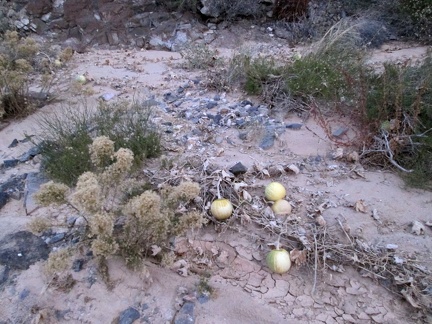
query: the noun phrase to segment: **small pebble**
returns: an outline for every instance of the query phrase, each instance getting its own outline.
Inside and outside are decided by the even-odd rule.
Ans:
[[[286,125],[286,127],[287,129],[298,130],[302,128],[303,124],[297,123],[294,123]]]

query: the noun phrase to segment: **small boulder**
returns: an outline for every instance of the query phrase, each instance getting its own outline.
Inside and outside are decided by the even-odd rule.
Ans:
[[[234,174],[234,176],[237,176],[243,174],[247,172],[247,167],[245,166],[240,162],[237,163],[229,169],[230,172]]]

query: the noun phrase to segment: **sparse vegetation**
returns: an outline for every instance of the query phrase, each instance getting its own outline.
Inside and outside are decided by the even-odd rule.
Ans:
[[[1,101],[0,114],[0,118],[15,116],[24,116],[30,113],[33,108],[28,104],[29,84],[29,80],[28,75],[33,69],[36,54],[38,51],[38,45],[32,40],[28,38],[24,39],[20,38],[17,32],[7,31],[4,36],[3,45],[0,49],[0,95]]]
[[[229,67],[208,73],[208,86],[227,91],[240,83],[248,94],[261,96],[263,101],[271,106],[285,106],[296,107],[292,103],[296,101],[312,110],[322,126],[326,129],[327,125],[317,102],[324,102],[330,109],[349,116],[361,125],[362,133],[355,144],[363,148],[361,156],[366,163],[382,166],[393,166],[398,170],[408,174],[406,178],[409,184],[422,187],[430,186],[432,175],[430,166],[432,99],[432,55],[430,51],[424,61],[414,64],[408,61],[402,64],[388,63],[384,65],[383,71],[377,71],[367,64],[368,45],[362,36],[364,21],[347,19],[341,21],[330,29],[321,40],[314,44],[310,51],[302,56],[296,56],[288,62],[278,61],[271,57],[253,57],[249,55],[238,55],[225,65]],[[216,85],[215,79],[220,80]],[[331,130],[326,130],[331,135]]]
[[[0,47],[0,119],[14,117],[22,117],[30,114],[44,102],[49,100],[49,93],[55,77],[54,71],[59,68],[55,63],[55,52],[51,58],[47,53],[43,52],[39,44],[31,38],[22,38],[16,31],[6,31],[3,37]],[[65,49],[59,56],[64,63],[71,59],[72,54],[71,49]],[[38,89],[40,92],[30,91],[30,84]]]
[[[180,53],[185,60],[184,67],[188,69],[205,69],[213,67],[220,65],[221,61],[218,57],[216,51],[211,49],[207,46],[203,44],[186,44]]]
[[[40,145],[43,157],[43,169],[52,179],[70,185],[74,185],[80,175],[93,169],[92,161],[98,162],[96,157],[89,151],[88,147],[96,136],[105,136],[113,141],[115,151],[122,147],[130,149],[134,155],[134,167],[139,166],[145,159],[157,156],[160,151],[160,134],[151,120],[151,107],[144,103],[135,102],[131,104],[121,101],[110,104],[101,103],[93,110],[85,105],[79,107],[69,106],[60,114],[55,113],[41,118],[39,122],[44,132],[40,139]],[[105,162],[109,160],[107,156],[101,158],[105,159]]]

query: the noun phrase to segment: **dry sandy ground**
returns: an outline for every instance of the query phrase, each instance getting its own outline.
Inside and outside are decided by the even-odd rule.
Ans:
[[[200,300],[196,294],[202,276],[191,272],[185,278],[174,271],[148,263],[152,282],[142,274],[130,271],[117,259],[110,260],[109,269],[114,288],[110,291],[95,273],[95,266],[90,260],[83,270],[72,274],[77,283],[69,292],[62,292],[50,286],[41,270],[43,264],[37,263],[28,270],[15,274],[12,282],[0,292],[0,323],[111,323],[125,308],[135,307],[142,317],[136,323],[171,323],[181,304],[189,300],[195,302],[195,324],[242,323],[402,323],[415,322],[416,311],[404,300],[388,291],[375,280],[363,277],[354,269],[346,268],[344,273],[328,271],[318,273],[317,286],[313,292],[314,272],[311,266],[294,267],[284,275],[271,274],[265,264],[266,242],[260,242],[254,234],[258,229],[252,225],[238,222],[234,230],[216,232],[211,225],[200,231],[190,234],[184,245],[201,256],[212,255],[215,262],[209,268],[210,277],[207,283],[214,289],[210,299]],[[298,131],[287,130],[272,149],[266,151],[260,150],[254,141],[246,143],[238,139],[237,131],[223,127],[215,129],[212,144],[204,147],[192,141],[188,147],[182,149],[182,154],[206,156],[222,168],[228,169],[237,162],[241,162],[250,169],[254,163],[301,163],[312,157],[321,156],[325,167],[305,168],[298,175],[286,174],[276,178],[287,187],[289,199],[295,203],[294,215],[305,218],[305,205],[314,197],[319,197],[330,206],[322,214],[329,225],[336,224],[336,219],[344,219],[351,229],[372,245],[398,244],[400,251],[416,252],[423,257],[425,266],[431,269],[432,232],[427,226],[424,235],[411,234],[410,224],[413,220],[432,222],[432,193],[406,188],[396,175],[390,172],[364,169],[360,166],[332,160],[329,156],[337,148],[313,119],[308,119],[305,127]],[[71,86],[76,75],[86,73],[92,81],[87,86],[95,92],[86,99],[91,104],[103,93],[113,93],[122,99],[145,98],[151,95],[160,100],[165,92],[172,91],[200,73],[184,71],[176,66],[181,60],[180,54],[154,51],[92,50],[88,53],[75,55],[72,62],[61,73],[56,91],[64,101],[45,106],[38,113],[23,120],[14,121],[0,132],[0,159],[20,156],[31,144],[22,144],[12,150],[7,147],[14,140],[38,133],[36,116],[62,110],[67,100],[79,102]],[[49,212],[58,217],[67,210],[38,209],[27,217],[21,201],[12,200],[0,212],[0,237],[21,230],[31,218]],[[400,44],[388,45],[371,59],[377,65],[390,58],[398,60],[415,59],[424,54],[426,49],[419,47],[407,49]],[[181,125],[173,135],[178,138],[194,126],[179,118],[159,112],[157,118],[173,121],[175,125]],[[13,173],[27,172],[39,168],[38,160],[0,174],[0,181],[5,181]],[[346,206],[363,199],[367,212],[362,213]],[[192,88],[191,96],[211,98],[214,94]],[[244,99],[242,93],[233,93],[226,96],[228,103]],[[268,180],[257,180],[251,191],[259,192]],[[284,123],[299,122],[299,116],[283,115]],[[380,222],[370,216],[373,209],[379,212]],[[87,279],[93,275],[98,279],[91,285]],[[221,262],[221,255],[229,256]]]

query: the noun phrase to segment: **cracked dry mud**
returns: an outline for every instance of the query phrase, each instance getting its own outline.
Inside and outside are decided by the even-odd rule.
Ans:
[[[81,271],[72,273],[76,285],[66,291],[57,290],[48,285],[42,272],[43,262],[38,262],[25,271],[13,273],[0,292],[0,323],[112,323],[126,309],[133,306],[139,315],[138,323],[171,323],[185,302],[193,302],[193,319],[197,324],[246,323],[399,323],[416,322],[417,311],[399,296],[390,293],[384,282],[366,277],[351,267],[345,267],[343,272],[318,271],[316,279],[312,263],[299,267],[295,266],[283,276],[271,273],[265,264],[265,256],[268,251],[267,243],[274,242],[277,238],[245,219],[235,219],[232,227],[216,230],[213,224],[176,241],[176,252],[184,261],[169,270],[148,262],[152,282],[144,275],[127,269],[121,261],[115,258],[109,260],[110,277],[113,287],[109,290],[96,271],[95,261],[89,260]],[[324,218],[328,225],[337,225],[337,219],[343,217],[352,233],[358,233],[367,243],[377,245],[396,244],[401,251],[415,252],[424,257],[424,266],[430,269],[431,231],[427,226],[422,236],[411,233],[409,225],[414,218],[422,222],[432,221],[432,194],[421,190],[407,189],[396,175],[386,171],[373,170],[331,159],[336,147],[313,119],[306,120],[306,127],[296,130],[286,130],[271,149],[264,151],[258,147],[258,139],[253,136],[246,141],[239,139],[237,129],[217,126],[204,141],[203,135],[188,136],[185,145],[179,145],[179,140],[197,126],[176,114],[176,108],[170,111],[156,110],[156,122],[170,121],[175,128],[165,144],[177,154],[205,157],[226,171],[239,161],[250,169],[256,163],[266,164],[291,163],[304,166],[299,174],[288,173],[272,177],[286,186],[289,198],[294,204],[293,216],[305,219],[308,206],[325,203]],[[68,69],[62,70],[63,75],[57,87],[62,101],[45,106],[34,115],[22,120],[13,121],[0,132],[0,153],[2,158],[15,157],[28,150],[30,144],[26,143],[11,149],[7,146],[16,138],[38,133],[36,116],[62,109],[66,100],[80,101],[69,86],[77,74],[87,73],[92,81],[87,85],[94,93],[85,99],[93,105],[99,96],[109,92],[122,99],[153,97],[163,103],[163,95],[196,78],[201,73],[182,70],[177,66],[181,61],[180,54],[154,51],[96,50],[75,55]],[[0,212],[0,238],[23,229],[30,219],[48,213],[61,220],[69,211],[65,208],[38,208],[27,217],[21,201],[11,200]],[[204,98],[212,98],[215,94],[193,85],[186,96],[197,100],[186,101],[177,110],[184,109]],[[0,177],[3,182],[13,173],[23,173],[38,169],[38,160],[5,171]],[[260,196],[268,179],[258,179],[249,185],[251,194]],[[240,93],[233,92],[215,110],[246,98]],[[398,50],[395,46],[392,51],[377,52],[372,60],[376,65],[385,60],[388,52],[396,56]],[[303,122],[298,116],[277,112],[285,124]],[[200,296],[198,287],[204,278],[212,291],[211,296]],[[424,55],[425,48],[403,49],[403,55]],[[367,212],[356,211],[352,206],[361,199]],[[377,211],[379,218],[370,216],[373,210]]]

